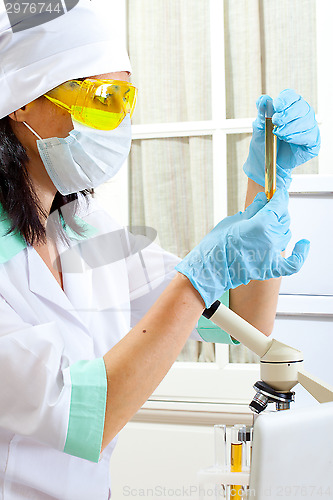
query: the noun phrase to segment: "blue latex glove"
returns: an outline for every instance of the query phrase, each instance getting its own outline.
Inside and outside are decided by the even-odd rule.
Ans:
[[[288,212],[288,193],[284,188],[277,191],[269,203],[264,193],[259,193],[253,202],[244,212],[240,212],[223,220],[176,266],[176,270],[185,275],[200,294],[208,308],[228,290],[247,283],[252,280],[265,280],[293,274],[301,268],[307,256],[309,249],[309,240],[300,240],[295,246],[291,256],[284,259],[280,254],[286,247],[291,237],[290,228],[290,218]]]
[[[277,137],[277,187],[289,187],[292,179],[291,175],[292,169],[318,155],[320,147],[320,133],[313,108],[299,95],[294,90],[286,89],[272,102],[275,112],[271,120],[276,127],[274,132]],[[263,95],[257,101],[258,116],[253,123],[253,134],[247,160],[244,166],[244,170],[248,177],[264,187],[265,183],[265,111],[268,100],[273,101],[269,95]]]

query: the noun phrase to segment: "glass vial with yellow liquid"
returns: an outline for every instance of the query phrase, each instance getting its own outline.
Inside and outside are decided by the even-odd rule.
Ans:
[[[274,110],[272,101],[267,101],[266,107],[265,118],[265,193],[268,201],[272,198],[276,190],[276,168],[277,146],[277,137],[273,133],[274,125],[272,122],[272,117],[274,113]]]
[[[243,466],[243,444],[245,436],[246,431],[245,426],[236,425],[231,428],[231,472],[242,472]],[[241,485],[231,485],[230,490],[230,494],[231,498],[238,499],[243,498],[243,489]]]

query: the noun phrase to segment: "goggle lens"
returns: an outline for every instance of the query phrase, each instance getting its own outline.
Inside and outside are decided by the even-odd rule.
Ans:
[[[88,126],[99,129],[106,130],[112,130],[117,127],[128,113],[132,117],[135,107],[137,95],[137,90],[131,83],[114,80],[91,80],[87,79],[83,81],[73,80],[66,82],[45,94],[47,98],[57,105],[70,112],[74,119]]]

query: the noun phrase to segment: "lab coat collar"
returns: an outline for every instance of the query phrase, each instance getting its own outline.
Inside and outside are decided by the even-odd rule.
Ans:
[[[27,248],[28,268],[28,284],[30,291],[53,303],[65,314],[69,314],[72,319],[80,323],[80,326],[89,334],[85,322],[76,309],[79,308],[84,311],[89,311],[91,307],[92,293],[92,288],[91,284],[92,280],[91,271],[83,272],[68,276],[63,274],[65,292],[61,289],[44,262],[41,263],[37,260],[43,261],[36,251],[28,244],[20,233],[14,232],[8,234],[11,227],[11,223],[6,213],[0,203],[0,264],[4,264],[23,250]],[[64,229],[71,243],[75,245],[75,241],[82,241],[94,236],[99,230],[78,217],[74,216],[77,222],[84,230],[84,235],[80,236],[63,222]],[[61,261],[62,245],[60,242],[58,249]],[[71,298],[70,290],[75,288],[75,293]],[[39,272],[31,272],[38,266]]]
[[[65,314],[67,318],[80,324],[80,326],[89,336],[88,323],[88,319],[90,316],[92,304],[92,270],[86,268],[85,264],[80,254],[80,245],[79,243],[93,236],[99,232],[96,228],[87,223],[82,219],[75,216],[77,222],[84,230],[84,236],[80,236],[63,223],[63,225],[69,239],[69,245],[59,238],[57,240],[57,246],[62,272],[64,289],[63,291],[36,250],[29,245],[27,249],[28,261],[28,283],[30,291],[45,300],[52,303],[59,308],[59,314]]]
[[[63,273],[64,291],[61,288],[42,259],[33,247],[28,246],[27,251],[28,273],[28,285],[31,292],[37,295],[41,298],[57,306],[58,310],[58,314],[64,315],[69,319],[78,323],[83,330],[89,335],[87,327],[87,317],[81,316],[80,311],[85,312],[91,311],[92,291],[92,270],[79,273]]]

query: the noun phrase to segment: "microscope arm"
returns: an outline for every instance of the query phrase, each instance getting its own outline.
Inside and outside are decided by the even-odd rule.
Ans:
[[[332,402],[333,400],[333,387],[323,382],[318,378],[310,374],[302,368],[298,370],[298,382],[316,399],[319,403]]]
[[[222,304],[221,303],[211,316],[205,315],[210,320],[260,357],[260,358],[268,351],[272,344],[272,339],[269,338],[231,310]]]

